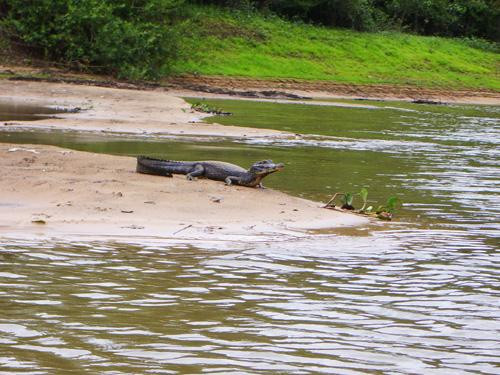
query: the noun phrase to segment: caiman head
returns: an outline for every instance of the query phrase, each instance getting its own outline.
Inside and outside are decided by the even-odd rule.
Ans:
[[[264,161],[260,161],[256,162],[250,167],[249,172],[259,176],[264,177],[269,174],[273,173],[280,170],[284,168],[284,164],[282,163],[275,163],[271,160],[262,160]]]

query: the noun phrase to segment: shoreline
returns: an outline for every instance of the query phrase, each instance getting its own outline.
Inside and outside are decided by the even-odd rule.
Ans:
[[[290,78],[255,78],[231,76],[211,76],[185,75],[172,77],[164,79],[159,83],[151,82],[135,82],[121,81],[112,77],[70,72],[53,67],[44,67],[40,68],[25,66],[0,64],[0,81],[51,83],[64,83],[68,84],[145,91],[165,91],[181,93],[196,93],[200,96],[210,96],[221,97],[226,96],[237,99],[254,97],[256,95],[263,99],[284,99],[280,94],[299,96],[311,97],[315,98],[396,101],[428,100],[442,103],[463,104],[500,105],[500,91],[488,89],[437,87],[430,87],[410,85],[380,84],[356,84],[331,81],[314,81]]]
[[[341,83],[326,81],[311,81],[296,79],[257,79],[242,77],[204,76],[185,76],[181,77],[173,77],[166,82],[175,88],[199,92],[217,97],[226,92],[226,96],[238,98],[238,93],[248,91],[252,94],[264,93],[262,98],[266,99],[266,94],[273,91],[281,93],[313,98],[366,100],[383,101],[400,101],[407,102],[415,100],[427,100],[447,104],[463,104],[500,105],[500,92],[492,90],[468,89],[432,88],[413,86],[382,84],[372,84],[374,85]]]
[[[311,235],[308,230],[369,225],[370,220],[353,214],[338,212],[321,208],[321,203],[295,197],[270,189],[260,189],[226,185],[220,182],[208,180],[187,181],[184,176],[164,177],[135,173],[135,158],[89,153],[42,145],[20,145],[0,143],[0,166],[4,174],[0,182],[0,235],[8,238],[29,237],[57,238],[78,237],[104,237],[108,239],[139,237],[191,240],[195,239],[212,240],[254,241],[275,238],[295,238]]]

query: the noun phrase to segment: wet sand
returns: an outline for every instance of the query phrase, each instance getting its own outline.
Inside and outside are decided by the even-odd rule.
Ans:
[[[51,146],[0,144],[0,167],[2,171],[0,182],[0,236],[44,236],[66,237],[79,235],[110,238],[129,237],[141,237],[252,240],[285,235],[299,236],[304,235],[306,229],[323,228],[334,228],[367,224],[367,219],[354,215],[320,208],[321,203],[301,199],[270,189],[259,189],[225,185],[220,182],[207,180],[187,181],[183,175],[170,178],[135,173],[135,158],[104,155],[74,151]]]

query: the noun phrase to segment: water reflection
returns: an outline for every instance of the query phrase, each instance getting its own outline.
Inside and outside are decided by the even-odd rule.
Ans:
[[[368,239],[326,235],[279,242],[231,245],[225,250],[208,242],[199,247],[149,243],[141,246],[92,244],[75,245],[9,241],[0,246],[1,267],[2,315],[0,322],[0,362],[6,370],[48,373],[67,371],[121,373],[188,373],[216,372],[258,373],[262,372],[363,374],[368,373],[497,373],[499,304],[497,267],[500,259],[492,247],[464,237],[462,249],[449,244],[449,233],[427,231],[423,233],[396,230],[391,233],[375,232]],[[424,246],[416,247],[411,236],[429,240]]]
[[[53,118],[55,114],[71,112],[77,111],[75,109],[51,107],[39,105],[23,103],[19,103],[14,101],[0,101],[0,121],[16,120],[19,121],[32,121]]]

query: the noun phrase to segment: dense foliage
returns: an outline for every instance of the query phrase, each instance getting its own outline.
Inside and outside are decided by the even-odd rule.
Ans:
[[[376,31],[394,29],[426,35],[456,36],[482,38],[498,41],[500,37],[500,0],[192,0],[199,3],[223,5],[232,7],[241,8],[252,6],[262,10],[268,9],[293,19],[300,19],[307,22],[319,23],[329,26],[345,27],[363,31]]]
[[[131,79],[156,79],[172,73],[194,73],[231,76],[295,78],[357,83],[398,83],[427,85],[440,84],[469,87],[498,88],[498,43],[478,38],[487,36],[495,41],[498,35],[499,0],[223,0],[0,0],[0,56],[11,54],[13,43],[26,47],[31,56],[40,56],[77,70],[108,74]],[[410,36],[400,30],[411,30],[426,34],[467,35],[459,40]],[[314,22],[366,31],[391,30],[383,33],[362,33],[326,27],[315,27]],[[287,22],[283,16],[308,22]]]
[[[166,73],[172,60],[176,57],[176,33],[169,21],[182,0],[0,0],[0,27],[12,38],[43,56],[67,64],[73,68],[86,69],[96,72],[105,73],[130,78],[154,78]]]

